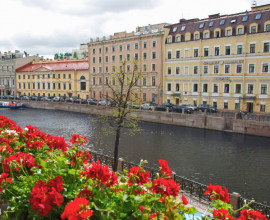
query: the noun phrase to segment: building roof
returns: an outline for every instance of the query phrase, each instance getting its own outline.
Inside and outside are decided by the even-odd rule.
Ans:
[[[167,26],[167,28],[170,28],[169,35],[175,36],[175,35],[179,34],[183,37],[180,41],[184,41],[184,35],[188,32],[192,34],[197,31],[202,34],[204,30],[209,30],[211,35],[216,28],[220,28],[222,31],[222,37],[225,33],[225,28],[229,27],[233,27],[233,32],[235,32],[237,25],[244,25],[245,32],[249,33],[249,28],[250,24],[255,23],[259,24],[258,27],[257,33],[261,33],[264,32],[264,22],[269,21],[270,19],[270,8],[267,8],[263,10],[252,11],[248,11],[240,13],[227,15],[218,15],[220,14],[209,15],[209,17],[204,19],[199,19],[195,18],[190,20],[180,19],[179,23]]]
[[[82,60],[84,61],[61,61],[39,62],[33,62],[25,65],[17,69],[16,68],[16,72],[33,72],[41,68],[45,68],[51,71],[75,71],[73,70],[80,71],[87,70],[89,69],[89,65],[87,60]]]

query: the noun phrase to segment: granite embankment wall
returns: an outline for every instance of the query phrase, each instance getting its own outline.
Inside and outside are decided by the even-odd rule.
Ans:
[[[253,120],[248,120],[238,119],[226,117],[219,117],[211,115],[207,115],[203,113],[199,114],[193,114],[169,113],[165,112],[149,111],[136,110],[130,114],[133,116],[136,116],[139,120],[151,122],[184,126],[206,129],[216,130],[221,131],[227,131],[245,134],[256,135],[261,136],[270,137],[270,122],[265,122]],[[112,111],[112,107],[100,106],[82,105],[78,104],[66,103],[39,102],[38,102],[25,102],[26,107],[45,109],[60,110],[67,111],[84,113],[89,114],[96,114],[111,115]]]

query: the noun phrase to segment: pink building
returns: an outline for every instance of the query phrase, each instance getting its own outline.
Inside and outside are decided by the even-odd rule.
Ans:
[[[96,40],[90,39],[90,43],[88,43],[90,82],[90,97],[100,99],[108,97],[110,92],[109,88],[106,85],[107,82],[111,82],[112,74],[122,61],[126,61],[126,72],[133,68],[134,60],[137,60],[138,70],[142,70],[142,76],[140,86],[141,102],[151,101],[160,104],[162,101],[162,96],[163,48],[163,27],[167,24],[163,24],[159,24],[142,27],[138,27],[135,32],[128,33],[124,32],[116,33],[112,36],[104,37],[101,39],[97,38]]]

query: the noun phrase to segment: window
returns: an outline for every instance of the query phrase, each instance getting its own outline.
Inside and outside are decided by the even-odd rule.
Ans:
[[[175,92],[179,92],[180,90],[180,83],[176,83],[175,86]]]
[[[256,14],[255,19],[257,20],[261,19],[261,15],[263,14],[259,13],[261,14]]]
[[[143,44],[143,48],[147,48],[147,42],[144,42]]]
[[[180,42],[181,41],[180,36],[177,36],[176,38],[176,42]]]
[[[102,58],[100,56],[99,58],[99,63],[103,62],[102,61]]]
[[[105,84],[108,85],[109,83],[109,78],[107,76],[105,79]]]
[[[236,84],[235,87],[235,93],[237,94],[241,94],[241,84]]]
[[[152,83],[152,86],[156,86],[156,76],[152,76],[152,81],[151,79]]]
[[[172,31],[172,32],[176,32],[177,28],[178,27],[174,27]]]
[[[230,89],[230,84],[224,84],[224,93],[229,93]]]
[[[180,67],[176,67],[176,75],[179,75],[180,73]]]
[[[169,74],[170,76],[171,72],[171,67],[168,67],[167,70],[167,74]]]
[[[236,69],[236,73],[242,73],[242,64],[237,64]]]
[[[209,38],[209,32],[207,32],[204,34],[204,38],[207,39]]]
[[[184,31],[186,26],[182,26],[181,29],[181,31]]]
[[[55,74],[53,74],[53,78],[55,78]],[[34,79],[34,74],[33,77]]]
[[[147,58],[147,53],[143,53],[143,59],[146,60]]]
[[[201,23],[199,26],[199,28],[203,28],[204,27],[204,23]]]
[[[194,57],[198,57],[198,49],[194,49]]]
[[[256,26],[251,26],[251,33],[256,33],[257,31],[256,32],[257,28]]]
[[[105,51],[107,54],[108,50],[108,47],[105,47]]]
[[[152,64],[152,71],[155,72],[156,70],[156,64]]]
[[[220,36],[220,31],[215,31],[215,38],[219,38]]]
[[[209,56],[209,48],[204,48],[204,56]]]
[[[105,56],[105,62],[108,62],[109,60],[108,56]]]
[[[267,95],[267,84],[261,84],[260,94],[265,95]]]
[[[215,47],[215,56],[219,56],[220,52],[220,48],[219,47]]]
[[[270,30],[270,24],[267,24],[266,27],[266,32],[269,32]]]
[[[147,71],[147,67],[145,63],[143,66],[143,71]]]
[[[92,70],[93,72],[94,74],[96,72],[96,68],[94,66]]]
[[[130,54],[127,54],[127,61],[130,61]]]
[[[243,17],[242,20],[244,22],[248,20],[248,16],[247,15]]]
[[[243,33],[243,28],[238,28],[238,35],[242,35]]]
[[[102,85],[102,77],[99,77],[99,85]]]
[[[222,19],[219,24],[220,25],[224,25],[225,23],[225,19]]]
[[[228,29],[226,33],[226,36],[231,36],[231,29]]]
[[[113,55],[112,58],[112,62],[115,62],[115,55]]]
[[[59,80],[61,77],[61,75],[59,73],[58,76]],[[39,74],[38,77],[39,79]]]
[[[252,43],[250,45],[250,53],[255,53],[256,49],[256,44]]]
[[[130,50],[130,44],[127,44],[127,50]]]
[[[263,72],[265,73],[269,71],[269,64],[267,63],[263,63],[262,69],[262,73]]]
[[[198,92],[198,85],[199,84],[195,83],[193,85],[193,92]]]
[[[103,52],[102,51],[100,47],[99,49],[99,53]]]
[[[204,69],[203,73],[206,74],[208,74],[209,67],[207,66],[202,67],[204,68]]]
[[[135,49],[138,49],[138,43],[135,43],[134,46]]]
[[[119,45],[119,51],[122,51],[122,45]]]
[[[225,55],[230,55],[231,51],[231,46],[226,46],[225,49]]]
[[[152,59],[156,59],[156,52],[152,52]]]
[[[213,87],[213,93],[218,93],[218,84],[214,84]]]
[[[199,34],[195,34],[194,36],[194,40],[198,40],[199,38]]]
[[[265,42],[267,43],[264,43],[264,48],[263,52],[270,52],[269,47],[270,47],[270,43],[269,42]]]
[[[138,53],[135,53],[135,60],[138,60]]]
[[[95,49],[92,49],[92,53],[95,54]]]
[[[254,92],[254,85],[252,84],[248,84],[248,88],[246,89],[248,89],[247,94],[253,94]]]
[[[127,65],[127,72],[130,72],[130,65]]]
[[[63,82],[63,90],[66,90],[66,83],[65,82]],[[85,82],[84,82],[85,83]],[[81,88],[82,88],[82,87]],[[82,90],[82,89],[81,89]],[[85,89],[84,89],[85,90]]]
[[[261,104],[260,107],[260,112],[265,112],[265,104]]]
[[[143,93],[143,101],[146,101],[146,93]]]
[[[209,23],[209,27],[212,27],[214,23],[214,21],[212,21]]]
[[[208,84],[203,84],[203,92],[206,92],[204,93],[208,92]]]
[[[69,79],[71,79],[71,74],[69,74]]]
[[[170,92],[171,90],[171,83],[167,83],[167,91]]]
[[[96,84],[95,79],[95,77],[92,78],[93,85],[95,85]]]
[[[180,50],[176,50],[176,58],[179,59],[180,57]]]
[[[99,73],[102,73],[102,67],[99,67]]]
[[[224,102],[224,109],[228,109],[228,102]]]
[[[255,71],[255,64],[249,64],[249,73],[254,73]]]
[[[146,86],[147,85],[146,76],[143,76],[143,86]]]
[[[157,44],[156,41],[152,41],[152,47],[156,47]]]
[[[93,63],[95,63],[95,57],[93,57],[92,60]]]
[[[217,74],[219,73],[219,65],[214,65],[214,73]]]
[[[237,54],[243,54],[243,45],[237,45]]]
[[[169,59],[173,58],[171,57],[172,53],[171,51],[170,51],[167,52],[168,58]]]
[[[193,72],[194,74],[198,74],[198,66],[194,66],[193,68]]]
[[[61,83],[58,83],[58,90],[62,89],[61,88]]]
[[[112,52],[115,52],[115,46],[112,46]]]
[[[119,56],[119,60],[122,61],[122,57],[124,56],[120,55]]]
[[[230,65],[225,65],[225,73],[230,73]]]

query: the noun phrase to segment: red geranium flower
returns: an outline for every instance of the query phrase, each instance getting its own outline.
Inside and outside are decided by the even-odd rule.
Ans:
[[[177,184],[174,180],[170,179],[165,179],[161,177],[159,177],[159,178],[154,181],[153,180],[152,191],[154,193],[159,193],[165,196],[171,196],[169,195],[177,196],[179,192],[180,188],[179,185],[181,184]]]
[[[83,145],[87,142],[87,138],[85,137],[83,137],[77,134],[74,134],[70,140],[71,143],[76,144]]]
[[[86,220],[93,215],[93,211],[89,209],[88,205],[89,203],[89,201],[84,198],[75,198],[74,201],[69,202],[65,207],[65,209],[61,216],[61,219],[76,220]]]
[[[150,172],[146,171],[141,167],[139,167],[135,166],[131,168],[129,173],[128,176],[128,185],[131,186],[136,184],[141,185],[146,184],[144,183],[150,182],[149,178],[150,174]]]
[[[88,190],[88,186],[86,186],[83,190],[79,192],[78,197],[78,198],[82,198],[89,199],[89,197],[93,197],[93,194],[91,190]]]
[[[222,188],[222,187],[218,185],[214,185],[210,184],[209,186],[208,184],[207,191],[203,194],[206,195],[210,195],[210,198],[214,200],[220,200],[226,203],[228,203],[230,200],[227,188],[224,187],[224,192]]]
[[[225,209],[222,208],[218,210],[215,209],[213,212],[213,217],[216,219],[223,220],[234,219],[229,213],[229,211]]]
[[[243,211],[242,209],[240,213],[242,214],[236,219],[239,220],[267,220],[267,217],[260,212],[258,211],[253,211],[252,209],[248,210],[247,209],[243,209]]]
[[[168,165],[167,161],[161,159],[158,161],[160,165],[160,170],[161,168],[160,172],[164,175],[169,178],[172,178],[172,172],[169,166]]]
[[[3,182],[7,182],[12,183],[12,178],[9,177],[8,179],[9,174],[7,173],[2,173],[0,177],[0,194],[2,192],[1,183]]]
[[[184,205],[187,205],[188,203],[188,202],[185,196],[183,195],[182,194],[181,198]]]

